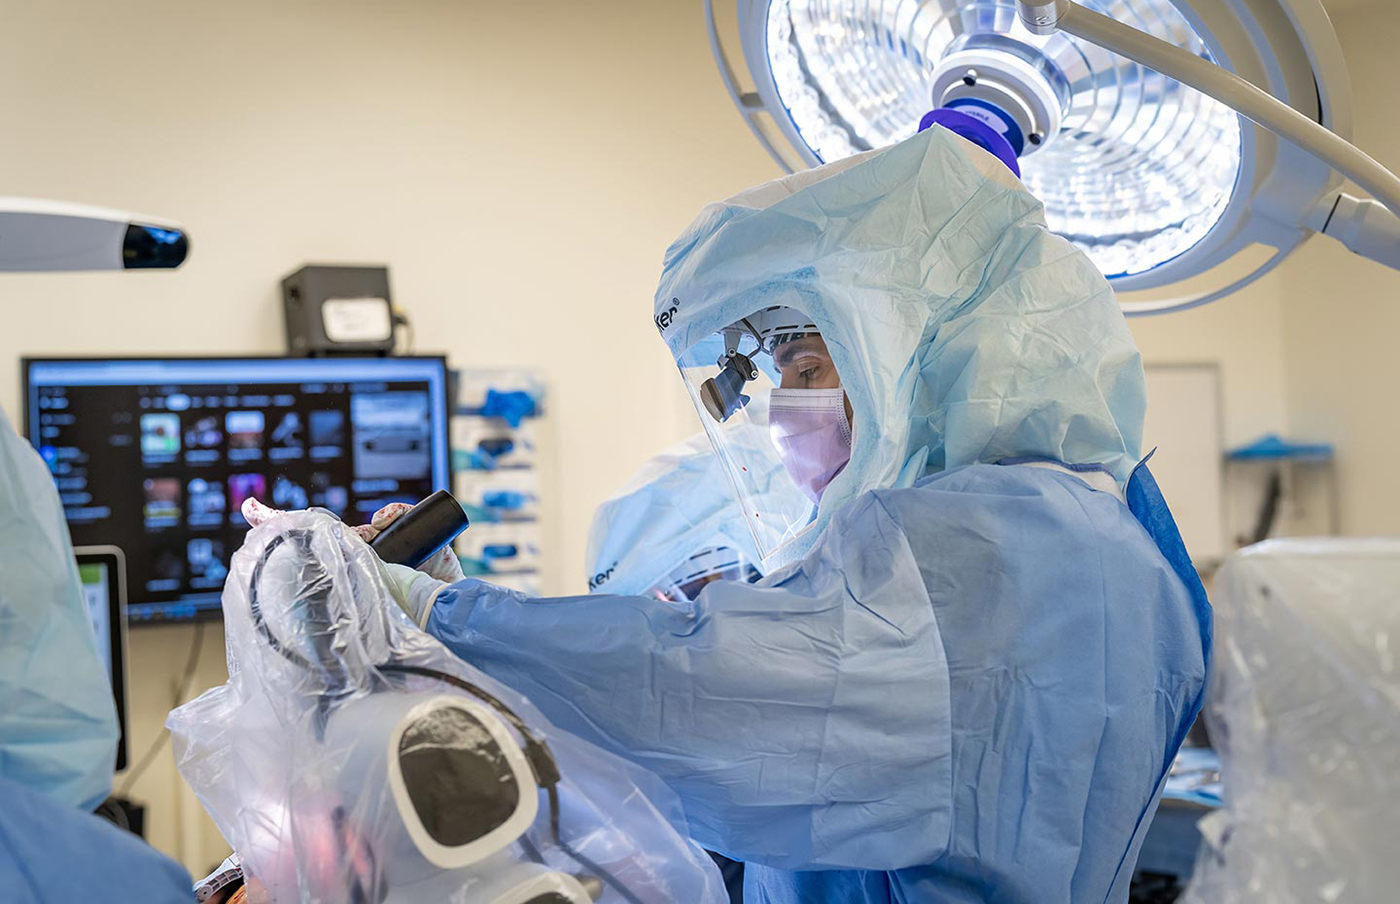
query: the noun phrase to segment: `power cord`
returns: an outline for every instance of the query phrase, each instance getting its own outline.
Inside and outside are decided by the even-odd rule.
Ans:
[[[404,312],[400,309],[394,309],[392,317],[395,325],[402,326],[407,333],[407,337],[405,341],[405,350],[403,354],[409,355],[413,354],[416,343],[416,334],[412,322]]]
[[[435,679],[478,697],[500,713],[517,731],[525,741],[525,752],[539,785],[546,791],[549,802],[549,818],[551,839],[557,847],[587,871],[605,882],[615,890],[630,904],[642,904],[641,900],[610,872],[575,849],[562,839],[560,823],[560,804],[557,787],[562,775],[545,742],[533,733],[518,716],[496,697],[478,686],[449,673],[429,668],[390,663],[379,667],[383,672],[406,674]],[[538,850],[522,835],[527,852],[540,862]]]
[[[205,626],[204,621],[196,621],[194,625],[194,633],[184,672],[176,691],[175,705],[179,706],[190,690],[200,657]],[[137,764],[128,774],[116,796],[126,797],[142,774],[147,770],[163,747],[169,736],[169,729],[162,725],[161,732]]]

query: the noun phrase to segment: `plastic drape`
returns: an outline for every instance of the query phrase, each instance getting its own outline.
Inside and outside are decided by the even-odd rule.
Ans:
[[[353,531],[322,512],[296,512],[258,526],[235,555],[223,596],[229,681],[170,713],[177,765],[243,863],[252,890],[272,902],[552,902],[699,902],[724,900],[719,876],[703,853],[676,830],[682,819],[676,800],[655,777],[549,725],[527,700],[467,665],[401,615],[381,562]]]
[[[1225,806],[1199,823],[1205,840],[1185,901],[1197,904],[1391,901],[1400,887],[1400,858],[1395,855],[1400,829],[1400,569],[1400,540],[1286,540],[1263,543],[1238,554],[1222,571],[1216,591],[1217,656],[1208,712],[1213,741],[1221,753]]]

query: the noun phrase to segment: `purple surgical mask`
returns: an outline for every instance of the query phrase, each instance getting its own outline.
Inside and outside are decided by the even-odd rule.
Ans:
[[[785,467],[803,493],[816,504],[826,487],[845,467],[851,455],[852,430],[846,415],[844,390],[836,389],[773,389],[770,394],[769,419],[770,433]]]

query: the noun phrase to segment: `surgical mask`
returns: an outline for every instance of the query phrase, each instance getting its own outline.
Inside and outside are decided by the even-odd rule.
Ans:
[[[803,493],[814,503],[818,503],[827,486],[845,467],[851,456],[852,430],[846,414],[844,390],[840,389],[779,389],[771,390],[769,418],[770,433],[785,467]]]

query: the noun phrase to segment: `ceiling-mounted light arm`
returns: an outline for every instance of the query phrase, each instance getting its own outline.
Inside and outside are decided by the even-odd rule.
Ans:
[[[91,206],[23,198],[0,198],[0,272],[45,272],[93,270],[172,269],[183,263],[188,253],[188,236],[178,224],[122,211]]]
[[[1357,198],[1343,191],[1323,198],[1304,222],[1308,228],[1333,238],[1355,253],[1400,271],[1400,218],[1375,200]]]
[[[763,147],[786,172],[791,173],[807,167],[795,166],[780,152],[760,124],[757,118],[765,109],[761,98],[757,93],[741,91],[734,70],[719,34],[713,7],[713,0],[704,0],[704,8],[712,54],[731,99],[739,109],[747,125]]]
[[[1022,22],[1034,33],[1044,35],[1062,31],[1102,47],[1197,90],[1226,105],[1253,122],[1298,146],[1366,190],[1379,202],[1337,222],[1350,228],[1334,230],[1326,218],[1320,225],[1303,224],[1344,241],[1350,249],[1392,267],[1400,267],[1400,251],[1391,245],[1391,239],[1400,234],[1400,178],[1349,142],[1239,76],[1182,49],[1067,0],[1017,0]],[[1326,207],[1340,206],[1336,195],[1326,198]]]

